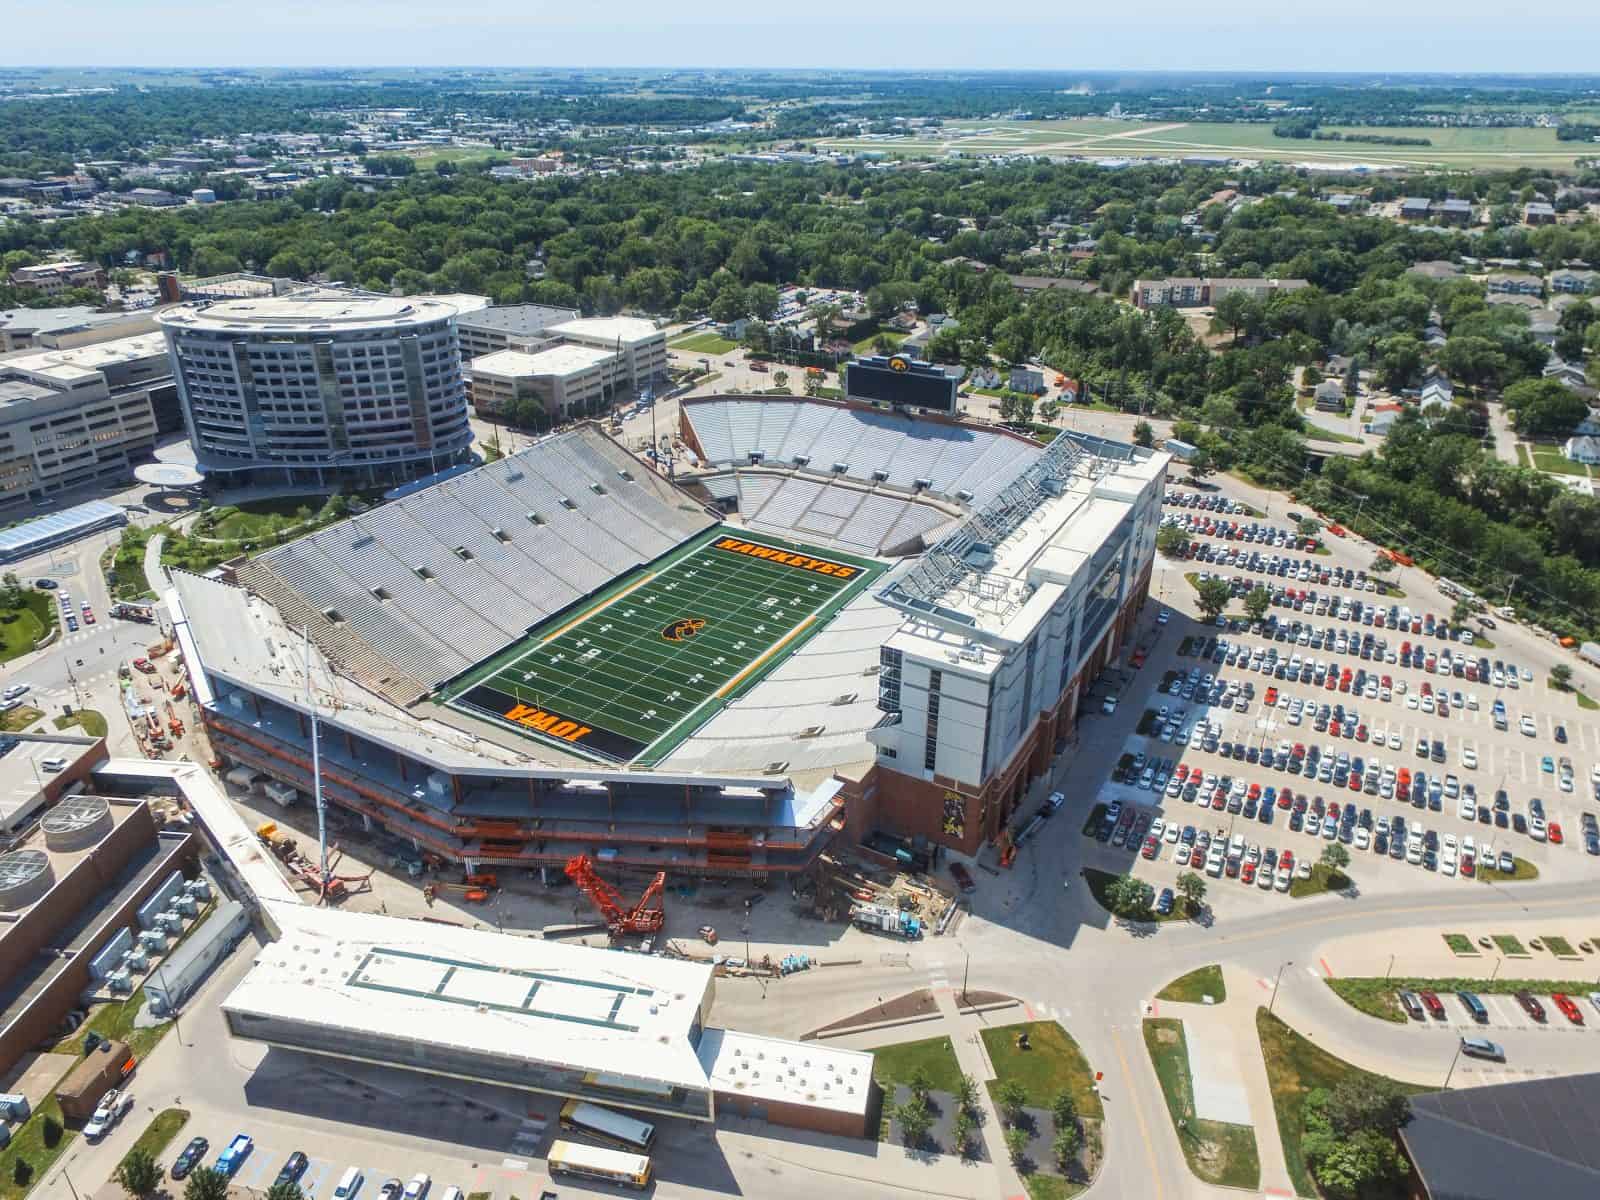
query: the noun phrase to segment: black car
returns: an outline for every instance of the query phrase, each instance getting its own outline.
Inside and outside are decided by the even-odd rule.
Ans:
[[[274,1180],[275,1184],[293,1183],[298,1181],[308,1167],[308,1158],[306,1154],[300,1151],[295,1151],[287,1159]]]
[[[172,1179],[182,1179],[202,1161],[209,1148],[208,1138],[195,1137],[186,1146],[174,1162],[170,1172]]]

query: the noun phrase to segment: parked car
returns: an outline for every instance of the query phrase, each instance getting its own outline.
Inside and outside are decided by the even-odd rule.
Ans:
[[[1526,990],[1520,990],[1515,993],[1515,998],[1524,1011],[1534,1020],[1543,1024],[1547,1019],[1545,1009],[1539,1000],[1530,992]]]
[[[1407,1015],[1415,1020],[1422,1021],[1426,1019],[1426,1012],[1419,996],[1414,992],[1407,990],[1402,990],[1397,993],[1397,997]]]
[[[86,1124],[83,1130],[86,1139],[93,1141],[103,1136],[133,1107],[133,1097],[129,1094],[113,1089],[106,1093]]]
[[[209,1149],[209,1140],[198,1136],[189,1141],[183,1150],[174,1161],[170,1173],[172,1179],[181,1179],[188,1175],[193,1168],[200,1164]]]
[[[1489,1040],[1480,1038],[1463,1037],[1460,1041],[1461,1052],[1467,1056],[1499,1062],[1505,1062],[1505,1052],[1503,1046]]]

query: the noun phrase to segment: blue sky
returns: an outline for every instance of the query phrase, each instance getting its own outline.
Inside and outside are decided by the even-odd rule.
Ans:
[[[1591,0],[1558,0],[1525,13],[1491,0],[1425,0],[1407,5],[1375,0],[1316,5],[1300,0],[1238,0],[1215,6],[1188,0],[1148,0],[1128,6],[1068,0],[926,0],[896,5],[840,0],[777,4],[646,0],[464,0],[207,0],[10,0],[0,36],[0,65],[491,65],[1122,69],[1315,71],[1590,72],[1600,70],[1600,5]]]

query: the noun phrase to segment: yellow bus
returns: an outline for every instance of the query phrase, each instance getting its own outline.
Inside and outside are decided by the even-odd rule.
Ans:
[[[546,1161],[551,1175],[564,1175],[618,1184],[641,1190],[648,1186],[651,1178],[651,1162],[648,1156],[586,1146],[558,1139],[552,1146]]]

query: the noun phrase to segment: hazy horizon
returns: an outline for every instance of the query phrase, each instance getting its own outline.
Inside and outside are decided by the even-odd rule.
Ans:
[[[483,0],[462,10],[414,0],[290,0],[274,5],[221,5],[190,0],[80,0],[75,4],[27,6],[8,18],[0,59],[3,67],[298,68],[402,68],[541,67],[659,69],[769,69],[1036,70],[1116,72],[1342,73],[1588,75],[1597,71],[1593,50],[1600,42],[1600,6],[1564,0],[1541,21],[1509,21],[1503,6],[1472,0],[1426,12],[1363,0],[1323,12],[1246,0],[1211,19],[1197,19],[1193,5],[1153,0],[1133,15],[1067,11],[1039,0],[1011,0],[974,17],[971,4],[929,0],[897,22],[837,0],[723,20],[726,7],[686,0],[663,22],[661,4],[612,0],[609,22],[544,0]]]

